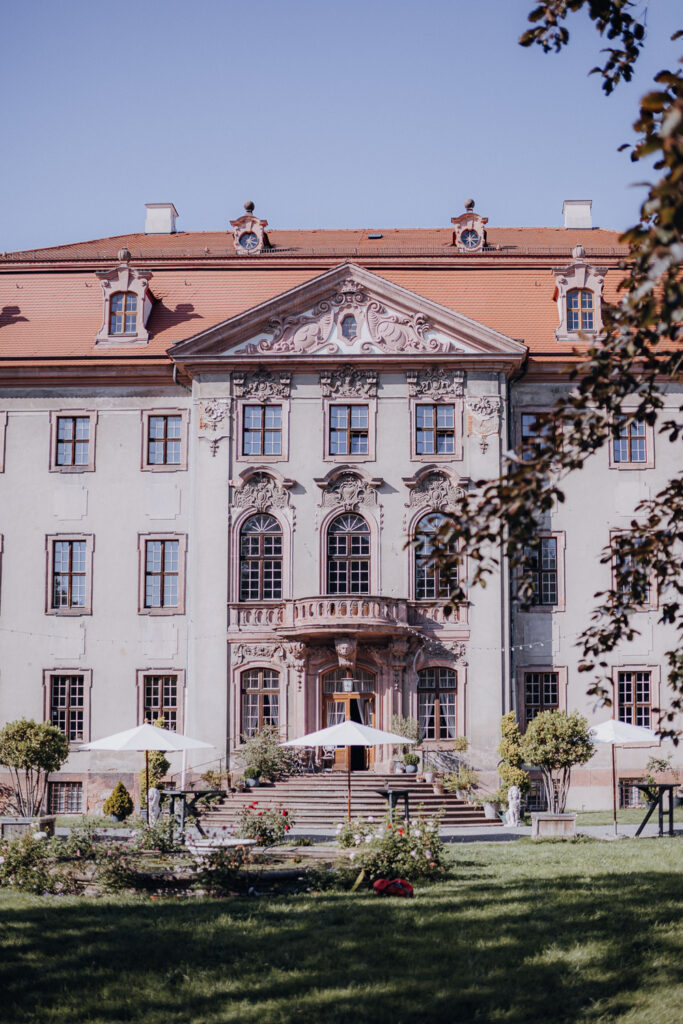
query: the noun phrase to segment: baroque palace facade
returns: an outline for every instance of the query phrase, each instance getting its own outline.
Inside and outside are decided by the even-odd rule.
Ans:
[[[428,564],[429,536],[473,481],[498,476],[509,448],[549,437],[548,410],[569,387],[568,370],[588,337],[600,334],[602,301],[616,298],[623,250],[615,233],[591,227],[590,202],[566,202],[564,228],[489,228],[470,200],[448,228],[429,230],[269,231],[250,205],[224,232],[178,232],[172,204],[149,204],[144,233],[0,256],[0,492],[1,498],[0,719],[45,718],[66,731],[74,750],[50,790],[53,810],[96,809],[119,776],[130,783],[137,756],[79,752],[79,744],[163,715],[168,725],[215,746],[172,770],[229,763],[245,736],[271,724],[287,739],[348,717],[388,729],[396,713],[419,718],[427,749],[452,749],[453,738],[467,736],[473,763],[493,788],[500,717],[513,707],[522,727],[541,709],[578,709],[597,722],[610,715],[587,700],[575,644],[597,591],[609,585],[610,569],[598,559],[612,532],[629,524],[635,505],[675,471],[674,456],[652,428],[634,421],[567,486],[567,502],[542,521],[535,607],[517,610],[507,569],[448,618],[438,606],[450,583]],[[639,635],[611,656],[616,714],[624,720],[649,726],[664,697],[666,634],[652,602],[636,614]],[[610,803],[608,748],[574,774],[571,807]],[[620,749],[619,774],[623,782],[642,777],[647,758],[665,747]],[[391,749],[352,753],[354,770],[387,769]],[[679,402],[672,389],[666,396],[670,414]]]

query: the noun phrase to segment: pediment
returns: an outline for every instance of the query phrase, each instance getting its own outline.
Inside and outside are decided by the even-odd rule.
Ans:
[[[344,264],[172,347],[169,351],[172,358],[182,364],[211,361],[334,356],[345,358],[381,356],[419,357],[430,356],[491,356],[519,362],[526,356],[526,347],[518,341],[353,264]]]

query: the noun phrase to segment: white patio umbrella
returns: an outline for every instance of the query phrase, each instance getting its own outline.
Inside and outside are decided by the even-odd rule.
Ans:
[[[353,721],[348,720],[329,727],[286,742],[281,745],[294,747],[305,746],[313,747],[322,746],[344,746],[348,748],[352,746],[378,746],[386,744],[394,745],[412,743],[417,741],[400,735],[370,727]],[[351,789],[350,756],[347,756],[347,805],[348,819],[351,820]]]
[[[149,774],[148,755],[149,751],[184,751],[212,747],[209,743],[145,723],[145,724],[81,745],[78,749],[92,751],[102,750],[115,751],[145,751],[145,770],[146,790],[149,791]],[[149,801],[147,801],[147,822],[149,825]]]
[[[632,743],[645,743],[654,744],[658,743],[658,737],[651,729],[619,721],[612,718],[592,727],[589,731],[593,742],[612,745],[612,786],[614,834],[617,835],[617,807],[615,746]]]

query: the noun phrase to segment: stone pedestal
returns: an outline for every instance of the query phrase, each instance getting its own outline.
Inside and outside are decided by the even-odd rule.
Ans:
[[[576,814],[559,814],[548,812],[531,813],[532,825],[532,839],[551,838],[572,838],[575,834]]]

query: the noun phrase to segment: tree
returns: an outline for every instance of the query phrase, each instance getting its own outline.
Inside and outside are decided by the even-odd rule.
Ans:
[[[8,768],[14,789],[13,804],[19,815],[30,817],[39,814],[44,801],[50,773],[59,770],[68,757],[69,751],[68,740],[60,730],[44,722],[38,723],[33,720],[21,719],[9,723],[0,730],[0,763]]]
[[[527,793],[530,787],[530,781],[528,773],[523,769],[524,759],[522,752],[522,737],[515,718],[515,712],[511,711],[501,718],[501,739],[497,751],[501,759],[498,765],[498,772],[505,790],[516,784],[522,794]]]
[[[616,435],[625,422],[621,405],[630,398],[627,421],[638,420],[657,427],[659,434],[674,444],[683,438],[683,422],[662,418],[662,382],[679,378],[682,364],[683,278],[680,271],[683,253],[683,74],[664,70],[655,77],[656,89],[643,97],[634,127],[639,137],[630,149],[633,162],[652,157],[659,179],[649,185],[638,223],[619,239],[631,247],[617,304],[603,307],[604,333],[573,369],[574,391],[556,403],[552,415],[561,446],[538,448],[535,459],[524,461],[519,451],[510,456],[505,474],[493,481],[479,481],[440,531],[434,546],[434,559],[447,573],[454,564],[453,550],[475,568],[471,585],[483,584],[499,565],[495,551],[502,551],[520,578],[519,601],[528,606],[532,595],[532,563],[540,517],[564,499],[564,481]],[[644,603],[649,585],[655,585],[660,593],[659,621],[672,626],[678,640],[667,652],[670,708],[659,711],[658,732],[677,743],[682,731],[674,726],[675,713],[683,708],[683,549],[679,543],[683,524],[683,479],[676,475],[651,499],[638,503],[629,529],[615,535],[600,560],[616,566],[612,587],[595,595],[597,602],[589,624],[578,641],[582,654],[579,671],[596,673],[587,691],[609,706],[608,665],[603,656],[636,635],[631,613]],[[630,14],[636,6],[629,0],[552,0],[538,5],[528,17],[533,26],[519,40],[523,46],[539,45],[546,51],[558,51],[570,41],[566,18],[585,8],[599,33],[611,40],[603,66],[590,71],[600,75],[607,96],[623,80],[629,81],[646,38],[645,25]],[[467,598],[461,585],[454,587],[446,612]]]
[[[554,813],[564,813],[572,768],[574,765],[586,763],[593,755],[595,747],[589,736],[587,720],[577,712],[568,713],[556,710],[539,713],[529,724],[521,741],[521,750],[525,762],[540,769],[548,810]]]

